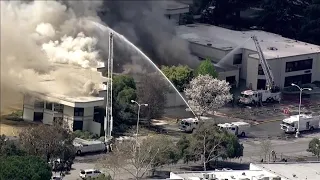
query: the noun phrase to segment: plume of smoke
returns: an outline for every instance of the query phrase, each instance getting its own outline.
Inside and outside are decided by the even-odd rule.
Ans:
[[[96,18],[96,8],[86,7],[85,14],[78,15],[75,11],[66,5],[56,1],[1,1],[1,110],[11,105],[5,99],[15,96],[9,93],[18,92],[22,92],[27,93],[33,91],[44,94],[51,94],[58,93],[62,95],[75,96],[87,95],[93,93],[100,83],[105,80],[100,73],[92,71],[89,67],[93,68],[97,66],[97,61],[101,60],[99,52],[95,48],[97,41],[95,38],[86,37],[80,30],[77,25],[80,18]]]
[[[175,31],[175,25],[168,19],[165,16],[167,1],[163,0],[149,0],[147,1],[105,1],[101,15],[102,20],[108,24],[112,28],[126,37],[132,42],[138,46],[159,65],[169,65],[186,64],[192,67],[196,66],[197,62],[191,54],[188,46],[188,42],[176,36]],[[121,53],[114,53],[118,55],[117,59],[127,62],[132,59],[131,55],[129,50],[127,54]],[[115,47],[121,49],[123,45],[118,43]]]

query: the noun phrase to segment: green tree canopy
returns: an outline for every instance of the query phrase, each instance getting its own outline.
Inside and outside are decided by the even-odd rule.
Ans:
[[[179,150],[185,161],[195,161],[202,160],[204,170],[207,170],[207,166],[210,162],[215,161],[219,158],[224,158],[222,159],[231,158],[237,158],[243,156],[243,145],[240,144],[238,138],[234,135],[230,134],[224,130],[219,128],[211,122],[201,122],[197,130],[192,135],[187,138],[182,138],[178,143]]]
[[[134,107],[131,102],[131,100],[136,100],[136,84],[133,78],[129,76],[123,75],[118,75],[113,77],[113,118],[117,120],[115,122],[114,120],[114,125],[115,131],[123,132],[127,129],[128,125],[130,125],[134,122],[133,119],[137,119],[135,117],[135,112]]]
[[[300,35],[299,35],[301,39],[308,42],[318,44],[319,46],[320,42],[320,35],[319,37],[320,31],[320,0],[312,0],[312,1],[309,6],[305,9],[305,13],[303,22],[301,30]]]
[[[162,66],[162,68],[161,69],[166,76],[175,86],[180,92],[183,92],[184,89],[189,82],[193,77],[193,71],[187,66],[180,65],[178,66],[170,66],[172,67],[166,66]]]
[[[320,159],[320,139],[318,138],[314,138],[309,142],[309,146],[307,150],[309,152],[310,152],[318,158],[319,161]]]
[[[215,69],[213,64],[210,59],[206,59],[205,61],[201,62],[201,63],[198,67],[195,72],[195,76],[203,75],[207,75],[207,74],[215,78],[219,77],[218,76],[218,74]]]
[[[0,179],[13,180],[20,180],[24,179],[33,180],[47,180],[51,179],[52,173],[50,168],[48,164],[44,160],[39,157],[33,156],[3,156],[1,157],[0,158]]]

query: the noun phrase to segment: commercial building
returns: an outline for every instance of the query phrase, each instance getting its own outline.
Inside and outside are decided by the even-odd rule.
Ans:
[[[284,163],[262,164],[250,164],[249,170],[228,170],[216,171],[194,172],[183,172],[177,173],[171,172],[169,179],[174,180],[297,180],[301,180],[305,179],[310,180],[320,180],[320,162],[313,162],[315,163],[309,162],[311,163]]]
[[[253,30],[245,31],[236,31],[205,24],[191,24],[191,25],[176,26],[176,32],[180,37],[189,41],[192,53],[200,58],[210,58],[215,63],[219,63],[220,66],[224,65],[233,66],[233,71],[238,68],[237,76],[227,68],[221,68],[225,70],[224,77],[227,79],[235,79],[238,83],[240,78],[246,80],[246,86],[254,90],[260,89],[264,89],[266,84],[266,80],[260,64],[256,48],[253,41],[250,37],[254,34],[258,39],[263,53],[271,68],[275,78],[275,84],[281,88],[289,86],[293,83],[300,84],[305,84],[320,80],[320,47],[318,46],[298,41],[286,38],[279,35],[262,31]]]
[[[100,84],[100,90],[97,96],[68,96],[59,94],[59,86],[55,80],[48,80],[41,82],[44,85],[41,87],[47,87],[51,89],[57,93],[44,94],[37,91],[36,89],[32,92],[24,95],[23,108],[23,119],[27,121],[32,121],[41,122],[44,124],[52,125],[56,123],[61,124],[66,124],[68,128],[73,131],[79,130],[88,131],[95,134],[101,134],[103,122],[104,113],[103,109],[105,106],[105,93],[106,85]],[[91,70],[84,70],[89,74],[81,73],[82,76],[93,77],[97,81],[105,82],[107,79],[103,77],[100,72]],[[72,73],[72,69],[68,69],[71,73]]]
[[[171,21],[176,24],[180,24],[181,21],[183,17],[186,13],[189,13],[189,5],[178,1],[170,0],[171,1],[166,1],[166,5],[167,5],[165,14],[167,18]]]

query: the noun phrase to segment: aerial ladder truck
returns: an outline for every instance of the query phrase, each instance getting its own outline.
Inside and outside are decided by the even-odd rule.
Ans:
[[[281,98],[281,93],[279,87],[275,86],[273,73],[267,61],[264,56],[258,40],[256,36],[252,35],[254,36],[251,37],[254,42],[255,45],[258,53],[261,66],[263,71],[266,78],[266,89],[264,90],[255,90],[257,91],[252,90],[248,90],[241,92],[241,95],[239,101],[240,104],[249,105],[262,105],[263,102],[280,102]]]

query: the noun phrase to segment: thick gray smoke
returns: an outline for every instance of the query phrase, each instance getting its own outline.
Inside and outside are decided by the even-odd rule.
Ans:
[[[102,1],[73,1],[1,1],[1,110],[10,104],[11,98],[18,96],[13,92],[38,92],[44,94],[53,94],[58,93],[62,95],[75,96],[87,95],[101,88],[99,84],[106,80],[97,72],[93,71],[107,56],[108,34],[97,36],[92,34],[80,23],[84,20],[103,21],[137,45],[159,65],[180,64],[188,64],[193,67],[194,62],[188,48],[188,43],[175,36],[175,26],[164,16],[166,5],[165,1],[122,1],[118,0]],[[127,70],[133,69],[141,72],[147,63],[136,53],[132,53],[128,47],[121,42],[115,40],[115,66],[120,66]],[[137,65],[130,66],[128,62]]]
[[[101,57],[99,51],[96,50],[97,39],[91,37],[87,37],[78,27],[79,18],[99,19],[96,15],[95,3],[92,3],[93,6],[82,6],[87,10],[83,16],[78,15],[74,10],[56,1],[1,1],[1,113],[6,106],[10,106],[11,98],[20,95],[13,92],[24,92],[22,93],[37,92],[43,94],[56,94],[72,96],[77,96],[88,95],[97,89],[101,88],[100,84],[105,80],[99,73],[90,69],[98,67]],[[77,1],[80,5],[82,3]]]
[[[175,25],[168,19],[165,16],[167,1],[163,0],[126,1],[116,0],[111,0],[109,1],[105,1],[102,9],[100,15],[103,21],[116,31],[122,34],[139,47],[148,55],[149,55],[157,65],[169,65],[186,64],[192,67],[196,65],[196,61],[191,55],[188,47],[188,43],[175,35]],[[118,59],[131,59],[131,57],[122,57]]]

